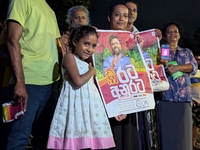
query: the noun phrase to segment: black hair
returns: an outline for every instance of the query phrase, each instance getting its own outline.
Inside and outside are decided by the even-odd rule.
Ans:
[[[5,24],[7,14],[9,2],[8,0],[3,0],[5,1],[0,1],[0,24],[3,25],[4,25],[4,22]]]
[[[163,37],[165,43],[166,41],[165,37],[166,37],[167,28],[171,25],[175,25],[178,29],[180,37],[179,42],[178,40],[178,45],[181,47],[186,47],[190,49],[194,49],[194,44],[191,42],[194,42],[190,40],[192,39],[190,39],[188,31],[184,30],[182,27],[182,26],[175,22],[171,21],[171,22],[166,23],[163,28],[162,30],[162,34],[164,38]]]
[[[139,6],[135,1],[128,0],[123,3],[126,5],[126,3],[130,2],[135,4],[137,6],[137,10]]]
[[[175,25],[178,29],[180,35],[182,32],[181,26],[177,23],[175,22],[169,22],[165,24],[162,30],[162,34],[164,38],[165,37],[167,28],[172,25]]]
[[[98,35],[95,29],[95,28],[92,27],[87,25],[85,25],[77,28],[73,28],[70,34],[69,42],[69,46],[72,51],[73,54],[75,51],[75,47],[73,43],[74,41],[79,42],[79,40],[85,36],[92,34],[96,35],[97,39],[98,37]]]
[[[112,14],[116,6],[120,5],[124,5],[128,10],[128,7],[123,3],[117,3],[113,5],[112,5],[109,10],[108,15],[111,19],[112,15]]]

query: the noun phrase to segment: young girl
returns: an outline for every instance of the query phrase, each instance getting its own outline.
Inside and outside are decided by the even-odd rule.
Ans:
[[[63,60],[63,71],[65,79],[55,111],[50,130],[47,148],[52,149],[94,149],[106,149],[111,147],[115,147],[115,145],[111,130],[107,116],[100,96],[98,91],[93,81],[93,76],[95,76],[95,70],[91,64],[84,62],[84,60],[89,58],[95,51],[97,44],[98,36],[94,28],[89,26],[82,26],[73,31],[70,36],[69,43],[72,53],[66,53]]]

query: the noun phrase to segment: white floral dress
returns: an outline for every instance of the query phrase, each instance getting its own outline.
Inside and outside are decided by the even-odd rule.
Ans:
[[[87,148],[96,149],[106,149],[111,147],[115,147],[115,145],[113,137],[108,119],[101,98],[97,89],[93,81],[93,77],[89,81],[80,88],[74,88],[73,84],[67,81],[64,82],[58,101],[54,114],[51,125],[47,147],[51,149],[71,149],[69,150],[78,149],[83,149]],[[80,74],[85,74],[88,70],[88,63],[85,62],[75,57],[78,68]]]

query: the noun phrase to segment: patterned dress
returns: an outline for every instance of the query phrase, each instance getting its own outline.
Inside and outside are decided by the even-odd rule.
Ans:
[[[83,149],[87,148],[96,149],[106,149],[111,147],[115,147],[115,145],[112,133],[105,109],[98,91],[93,81],[92,77],[88,82],[78,89],[73,86],[73,83],[66,81],[64,82],[57,105],[55,110],[53,119],[51,124],[48,141],[47,148],[54,149],[71,149],[69,150],[78,149]],[[85,74],[88,70],[88,64],[75,57],[78,69],[80,74]]]
[[[191,88],[190,75],[194,75],[197,71],[198,69],[197,62],[194,57],[192,51],[186,48],[182,48],[178,47],[177,49],[177,53],[176,55],[171,51],[170,50],[170,55],[169,62],[172,61],[176,60],[177,61],[179,65],[192,64],[193,68],[193,71],[189,73],[184,73],[184,76],[177,78],[179,79],[173,80],[173,79],[171,75],[166,74],[169,82],[170,84],[169,90],[163,92],[163,96],[162,100],[168,101],[179,102],[179,103],[186,102],[190,103],[192,99],[191,94]]]
[[[177,61],[179,65],[192,64],[193,68],[192,72],[186,73],[185,71],[184,75],[174,80],[170,75],[166,74],[170,85],[169,90],[162,92],[162,101],[157,101],[156,108],[156,113],[157,125],[159,148],[157,149],[164,150],[192,150],[192,116],[191,99],[192,101],[191,92],[191,88],[190,75],[195,74],[197,70],[197,63],[193,55],[192,51],[186,48],[182,48],[178,47],[175,55],[171,50],[170,55],[169,61]]]

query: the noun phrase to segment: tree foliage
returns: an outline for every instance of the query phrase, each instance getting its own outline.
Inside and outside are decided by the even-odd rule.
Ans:
[[[58,22],[58,24],[62,24],[64,23],[66,18],[66,14],[69,8],[76,5],[82,5],[86,7],[87,8],[89,8],[91,5],[91,0],[46,0],[46,1],[54,11],[56,15]]]

